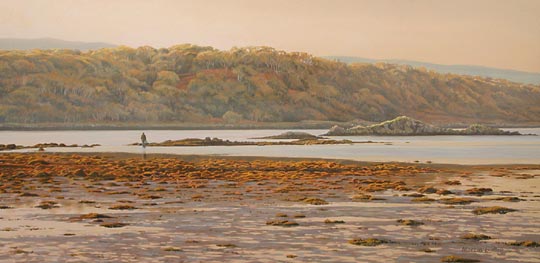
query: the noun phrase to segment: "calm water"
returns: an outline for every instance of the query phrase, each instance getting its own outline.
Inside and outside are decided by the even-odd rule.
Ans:
[[[367,136],[352,136],[350,137],[334,137],[338,139],[349,139],[353,141],[361,141],[388,142],[373,144],[289,146],[222,146],[200,147],[153,147],[145,149],[147,153],[195,154],[246,156],[299,157],[310,157],[344,159],[367,161],[390,161],[413,162],[417,160],[421,162],[431,161],[435,163],[476,164],[507,164],[511,163],[534,164],[540,163],[540,136],[407,136],[401,137]],[[23,145],[33,145],[38,143],[51,142],[70,144],[100,144],[103,146],[92,148],[48,148],[47,152],[119,152],[140,153],[144,152],[141,147],[126,145],[138,141],[142,131],[134,130],[132,131],[0,131],[0,144],[13,143]],[[288,130],[146,130],[147,137],[150,142],[159,142],[172,139],[215,137],[238,141],[255,140],[249,138],[280,134]],[[540,128],[528,128],[526,129],[508,129],[528,134],[540,134]],[[308,132],[316,135],[323,134],[327,130],[294,130]],[[32,149],[23,151],[36,151]]]

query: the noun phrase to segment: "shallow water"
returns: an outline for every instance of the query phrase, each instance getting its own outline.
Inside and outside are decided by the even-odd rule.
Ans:
[[[386,143],[367,143],[347,145],[251,146],[219,146],[197,147],[153,147],[145,149],[146,153],[193,154],[227,155],[236,156],[304,157],[344,159],[364,161],[375,161],[426,162],[462,164],[533,164],[540,163],[540,136],[401,136],[397,137],[381,136],[349,136],[345,137],[331,137],[337,139],[348,139],[354,141],[369,141]],[[91,148],[48,148],[47,152],[116,152],[143,153],[141,147],[126,145],[138,141],[142,131],[136,130],[128,131],[0,131],[0,144],[13,143],[23,145],[33,145],[38,143],[51,142],[70,144],[100,144],[103,146]],[[253,141],[255,137],[274,135],[290,130],[146,130],[149,142],[157,142],[190,138],[216,137],[236,141]],[[540,128],[528,128],[524,129],[513,129],[525,134],[535,134],[540,135]],[[322,134],[327,130],[294,130],[302,131],[317,135]]]

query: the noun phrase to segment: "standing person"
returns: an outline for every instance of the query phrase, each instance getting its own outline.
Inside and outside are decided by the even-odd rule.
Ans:
[[[143,132],[141,136],[142,147],[145,148],[146,148],[147,143],[148,144],[146,136],[144,132]]]
[[[144,132],[143,132],[140,138],[141,138],[141,141],[143,149],[143,159],[146,159],[146,149],[145,149],[147,144],[148,144],[146,136]]]

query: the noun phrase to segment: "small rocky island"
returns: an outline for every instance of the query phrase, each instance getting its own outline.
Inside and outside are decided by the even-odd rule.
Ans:
[[[317,136],[306,132],[302,132],[288,131],[289,132],[285,132],[278,135],[269,136],[253,138],[256,139],[289,139],[304,140],[323,139],[323,137]]]
[[[435,126],[406,116],[401,116],[394,119],[377,124],[366,126],[356,126],[349,128],[345,128],[338,126],[332,127],[324,136],[345,136],[368,135],[395,136],[415,136],[438,135],[522,135],[518,132],[504,131],[500,129],[478,124],[471,125],[465,129],[459,130]]]
[[[250,141],[235,141],[225,140],[218,138],[213,138],[207,137],[204,139],[195,138],[191,138],[176,140],[168,140],[163,142],[155,143],[148,143],[147,146],[191,146],[258,146],[281,145],[312,145],[335,144],[352,144],[358,142],[353,142],[349,140],[315,139],[300,139],[292,141],[275,141],[271,142],[267,141],[256,142]],[[136,146],[141,146],[141,143],[133,143],[129,145]]]

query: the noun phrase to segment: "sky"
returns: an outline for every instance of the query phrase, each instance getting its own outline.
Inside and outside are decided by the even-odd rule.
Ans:
[[[29,0],[0,0],[0,38],[55,38],[75,41],[104,42],[135,47],[145,45],[156,47],[167,47],[182,43],[190,43],[224,49],[247,46],[270,46],[281,50],[307,52],[319,56],[354,56],[378,59],[404,59],[443,64],[477,65],[534,72],[540,72],[540,0],[295,0]]]

